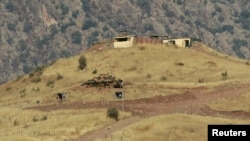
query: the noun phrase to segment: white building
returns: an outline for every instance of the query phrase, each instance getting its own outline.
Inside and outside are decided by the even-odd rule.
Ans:
[[[116,37],[114,40],[114,48],[128,48],[133,47],[133,46],[135,42],[135,37],[133,36],[124,36],[120,37]]]
[[[166,44],[171,45],[169,44],[176,45],[178,47],[186,48],[191,46],[191,39],[189,38],[178,38],[176,39],[169,39],[163,40],[163,43]]]

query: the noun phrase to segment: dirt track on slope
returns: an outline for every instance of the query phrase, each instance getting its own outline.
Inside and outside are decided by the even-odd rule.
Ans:
[[[124,100],[124,110],[132,113],[133,116],[129,119],[124,119],[117,122],[110,126],[117,127],[113,129],[121,129],[138,121],[143,118],[164,114],[181,113],[191,114],[212,116],[221,117],[236,118],[241,119],[250,118],[250,113],[242,111],[235,111],[231,112],[219,111],[221,112],[211,110],[206,104],[212,101],[222,98],[230,98],[237,97],[250,91],[250,84],[246,84],[234,83],[214,88],[214,90],[208,92],[206,87],[189,89],[189,90],[182,94],[177,95],[161,96],[157,96],[149,98],[145,98],[133,100]],[[67,103],[43,106],[33,107],[29,109],[35,109],[45,111],[57,110],[62,109],[75,109],[98,108],[106,108],[115,106],[122,109],[122,101],[110,101],[108,102],[96,102],[84,103],[80,102],[74,103]],[[83,140],[86,141],[91,141],[97,138],[104,138],[103,134],[107,131],[106,127],[86,134],[74,140],[77,141]],[[112,130],[107,133],[110,134],[116,130]]]

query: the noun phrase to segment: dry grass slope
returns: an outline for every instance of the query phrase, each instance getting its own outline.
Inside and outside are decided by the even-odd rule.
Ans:
[[[55,140],[64,140],[66,136],[75,137],[95,129],[99,128],[113,121],[106,118],[105,109],[95,110],[66,111],[44,112],[22,110],[22,108],[37,105],[37,101],[41,101],[40,105],[53,104],[57,103],[55,96],[56,92],[68,92],[69,94],[65,102],[81,102],[114,100],[113,97],[114,89],[100,89],[102,90],[81,87],[79,82],[85,81],[101,73],[112,73],[118,78],[124,79],[125,84],[126,96],[127,99],[135,99],[159,95],[182,94],[186,88],[201,87],[207,87],[212,88],[219,85],[237,81],[238,82],[248,81],[250,75],[248,61],[227,56],[219,53],[201,44],[197,44],[195,48],[176,48],[172,46],[143,44],[137,45],[133,48],[123,49],[113,49],[109,48],[98,51],[91,51],[82,53],[68,59],[60,59],[53,64],[44,68],[39,76],[41,80],[37,82],[31,82],[32,78],[28,75],[14,81],[9,82],[0,86],[0,108],[1,119],[0,140],[26,141]],[[206,140],[206,129],[205,125],[208,123],[244,123],[244,121],[185,115],[171,115],[151,118],[113,134],[118,139],[121,135],[128,140],[162,140],[166,139],[173,140],[183,140],[189,138],[192,140]],[[248,105],[249,93],[244,96],[236,100],[220,100],[210,104],[210,107],[217,110],[244,110],[249,112]],[[87,67],[83,70],[78,70],[78,60],[81,54],[87,58]],[[222,72],[226,72],[229,74],[223,79]],[[92,72],[96,69],[98,73],[94,75]],[[62,75],[63,79],[58,79],[58,75]],[[48,87],[48,82],[52,82]],[[49,119],[41,120],[46,117]],[[130,114],[125,113],[126,116]],[[226,105],[232,105],[231,107]]]
[[[160,84],[164,93],[168,94],[179,93],[177,92],[167,92],[164,86],[169,85],[181,87],[184,86],[189,86],[191,87],[199,85],[215,85],[229,81],[243,80],[249,78],[250,74],[249,69],[250,66],[246,64],[246,61],[230,57],[219,53],[201,44],[196,44],[195,48],[176,48],[172,46],[158,45],[140,44],[133,48],[123,49],[115,49],[109,48],[98,51],[91,51],[82,53],[87,59],[87,67],[82,71],[78,69],[78,60],[80,55],[72,57],[68,59],[60,59],[50,66],[43,69],[40,82],[34,83],[28,75],[18,80],[10,82],[0,86],[2,93],[1,104],[6,106],[15,105],[21,101],[23,107],[34,103],[38,100],[42,101],[45,103],[51,103],[55,102],[55,93],[65,91],[71,93],[71,97],[69,100],[73,101],[78,100],[92,101],[96,99],[92,94],[107,93],[112,93],[112,91],[104,91],[90,90],[82,88],[76,88],[81,85],[79,82],[85,81],[101,73],[112,73],[118,78],[124,79],[125,84],[131,84],[131,88],[127,91],[135,93],[134,97],[129,97],[129,99],[140,98],[143,89],[138,89],[138,87],[145,87],[145,84]],[[99,95],[97,97],[98,100],[103,99],[112,99],[112,96],[108,97]],[[158,93],[156,92],[149,92],[145,96],[149,97]],[[227,72],[226,79],[223,79],[222,72]],[[53,81],[53,85],[48,86],[46,85],[49,81]],[[60,74],[64,78],[59,80],[58,81],[57,77]],[[96,68],[97,74],[91,74]],[[154,85],[146,85],[150,87],[154,87]]]
[[[27,110],[23,110],[15,108],[1,108],[0,111],[0,126],[1,124],[0,133],[0,140],[17,141],[43,141],[41,140],[52,141],[63,140],[65,139],[74,138],[80,135],[84,134],[88,132],[102,127],[115,121],[111,119],[106,117],[106,109],[99,109],[77,110],[72,110],[43,112]],[[120,112],[120,119],[131,115],[129,113]]]
[[[210,124],[248,124],[250,120],[235,120],[222,118],[206,117],[193,115],[179,114],[173,114],[171,115],[158,116],[146,119],[145,119],[133,125],[127,127],[116,132],[112,136],[106,138],[105,141],[119,140],[122,138],[123,140],[136,141],[140,140],[147,141],[167,141],[165,140],[172,141],[207,141],[207,125]],[[104,140],[98,139],[95,141],[104,141]]]

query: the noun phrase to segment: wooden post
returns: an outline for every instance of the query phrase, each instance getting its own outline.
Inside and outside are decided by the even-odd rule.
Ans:
[[[193,111],[192,110],[192,103],[191,106],[191,116]]]

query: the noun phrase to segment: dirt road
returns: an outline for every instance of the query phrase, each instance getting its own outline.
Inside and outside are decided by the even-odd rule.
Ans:
[[[109,135],[118,129],[121,129],[127,126],[135,123],[139,121],[140,119],[158,115],[176,113],[184,113],[191,114],[204,115],[235,118],[239,118],[243,119],[246,118],[250,118],[250,113],[242,111],[225,112],[220,112],[211,110],[206,104],[210,102],[222,98],[234,98],[246,93],[250,91],[250,84],[246,83],[242,84],[238,83],[233,83],[227,85],[216,87],[211,91],[206,91],[209,89],[204,87],[198,88],[188,89],[185,93],[177,95],[163,96],[157,96],[149,98],[145,98],[133,100],[124,100],[124,110],[132,113],[132,117],[128,119],[121,120],[109,126],[92,132],[82,136],[74,140],[77,141],[83,140],[86,141],[92,141],[98,138],[105,138],[104,134]],[[108,102],[100,102],[80,103],[82,102],[74,103],[69,103],[52,105],[33,107],[31,109],[43,110],[43,111],[63,109],[71,109],[102,108],[106,108],[115,106],[121,109],[122,107],[122,101],[110,101]],[[106,129],[111,126],[110,130]]]

